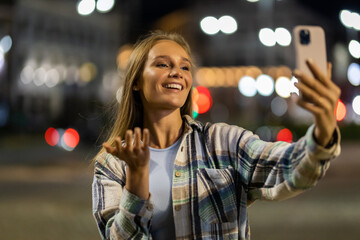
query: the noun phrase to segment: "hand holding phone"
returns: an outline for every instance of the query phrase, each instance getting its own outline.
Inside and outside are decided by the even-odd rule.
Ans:
[[[315,125],[314,136],[317,143],[325,147],[336,141],[336,135],[335,131],[337,124],[335,113],[336,106],[341,92],[340,88],[331,81],[331,64],[327,64],[326,56],[325,37],[324,31],[320,27],[314,26],[298,26],[294,28],[293,34],[295,43],[294,43],[296,54],[296,68],[298,69],[293,72],[299,82],[295,84],[300,93],[300,97],[296,100],[298,105],[312,113],[314,117]]]

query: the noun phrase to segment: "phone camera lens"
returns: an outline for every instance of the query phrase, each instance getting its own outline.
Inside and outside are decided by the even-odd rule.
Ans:
[[[300,43],[304,45],[308,45],[310,42],[310,31],[305,29],[302,29],[299,34],[300,36]]]

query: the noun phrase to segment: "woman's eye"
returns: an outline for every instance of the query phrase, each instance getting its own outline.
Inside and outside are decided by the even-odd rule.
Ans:
[[[191,70],[190,69],[190,68],[186,66],[185,66],[181,68],[184,70],[187,71]]]
[[[156,65],[159,67],[168,67],[168,65],[163,63],[160,63]]]

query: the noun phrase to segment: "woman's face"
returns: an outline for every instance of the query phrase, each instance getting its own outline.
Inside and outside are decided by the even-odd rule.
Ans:
[[[190,58],[184,49],[180,45],[173,41],[167,40],[160,40],[149,51],[142,75],[135,88],[139,90],[144,108],[148,111],[151,110],[174,110],[179,109],[184,105],[192,85],[192,79]]]

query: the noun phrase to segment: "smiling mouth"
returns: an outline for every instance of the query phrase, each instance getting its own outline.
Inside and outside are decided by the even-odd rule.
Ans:
[[[182,90],[183,88],[181,84],[171,83],[170,84],[166,84],[162,86],[168,89],[173,89]]]

